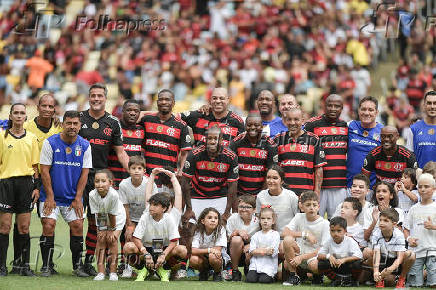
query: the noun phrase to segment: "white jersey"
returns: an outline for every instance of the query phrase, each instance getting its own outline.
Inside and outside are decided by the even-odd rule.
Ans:
[[[280,195],[276,196],[269,195],[269,190],[261,190],[257,196],[256,203],[256,212],[260,214],[261,206],[270,205],[275,212],[277,216],[277,231],[281,233],[283,229],[293,218],[298,211],[298,198],[296,194],[292,191],[287,189],[283,189]]]
[[[131,177],[125,179],[120,182],[119,187],[119,194],[121,202],[125,205],[129,205],[129,212],[131,221],[138,222],[143,214],[146,207],[145,194],[145,190],[149,177],[144,176],[140,185],[136,187],[132,184]],[[156,185],[154,185],[154,190],[156,189]]]
[[[365,210],[371,207],[372,207],[372,203],[368,201],[365,201],[365,205],[362,208],[362,209],[361,213],[357,216],[357,220],[359,224],[363,225],[364,223],[364,214]],[[333,217],[340,216],[341,216],[341,210],[343,202],[337,206],[334,214]]]
[[[349,257],[356,257],[362,260],[363,256],[362,253],[357,242],[352,238],[344,235],[344,239],[341,243],[337,244],[331,237],[327,240],[325,244],[323,244],[318,254],[322,254],[326,255],[329,254],[333,256],[338,259]]]
[[[177,227],[179,225],[181,220],[182,214],[177,208],[174,207],[168,212],[169,214],[173,219],[176,223]]]
[[[176,241],[180,238],[177,225],[173,219],[168,213],[164,213],[162,218],[158,221],[154,220],[148,211],[145,211],[141,217],[138,224],[135,229],[133,236],[137,238],[142,240],[144,247],[152,247],[152,243],[153,239],[163,239],[163,245],[167,247],[171,241]]]
[[[397,252],[402,252],[406,251],[404,234],[395,226],[391,238],[387,242],[382,235],[381,229],[377,228],[372,233],[371,239],[372,249],[379,249],[382,255],[386,255],[390,258],[397,258]]]
[[[424,228],[424,222],[430,217],[433,224],[436,224],[436,203],[432,202],[431,204],[425,205],[418,203],[411,207],[406,218],[405,222],[404,227],[410,231],[410,236],[414,238],[418,238],[418,247],[410,247],[416,254],[416,258],[420,258],[428,256],[436,256],[436,230],[428,230]]]
[[[109,219],[108,214],[116,216],[116,229],[121,230],[125,224],[126,218],[125,210],[119,198],[118,192],[114,188],[110,187],[107,195],[103,198],[100,196],[96,189],[92,190],[89,194],[89,203],[91,211],[96,217],[97,226],[102,229],[109,226]]]
[[[351,226],[347,226],[347,231],[348,235],[354,239],[359,245],[361,247],[367,247],[368,245],[367,241],[364,238],[364,231],[363,226],[359,223],[356,222],[355,224]]]
[[[280,235],[277,231],[271,230],[266,233],[259,231],[254,234],[251,239],[249,253],[259,248],[273,248],[274,250],[273,255],[261,256],[252,256],[250,262],[249,270],[254,270],[259,273],[264,273],[271,277],[274,277],[278,270],[278,256],[280,241]]]
[[[399,208],[401,208],[404,212],[404,214],[407,214],[410,209],[415,203],[402,191],[398,191],[398,192]],[[419,200],[419,194],[417,190],[413,190],[411,191]]]
[[[226,225],[227,235],[229,236],[236,230],[242,230],[247,232],[250,237],[252,237],[256,232],[260,230],[258,218],[253,214],[251,219],[249,225],[245,225],[244,222],[238,213],[233,213],[229,218]]]
[[[286,227],[292,231],[300,232],[304,231],[309,233],[313,235],[316,239],[318,243],[312,244],[308,240],[303,240],[301,237],[296,239],[298,245],[300,249],[300,254],[304,254],[308,253],[313,252],[320,248],[322,244],[324,244],[330,236],[329,222],[323,218],[319,216],[315,221],[311,222],[308,221],[305,213],[297,213],[291,221]]]
[[[373,221],[373,219],[372,214],[375,206],[374,206],[367,208],[364,212],[364,222],[363,227],[365,230],[369,228]],[[398,223],[399,225],[403,223],[404,221],[404,213],[402,209],[400,208],[395,208],[399,215],[399,219]],[[379,223],[377,220],[376,227],[378,227]]]
[[[214,236],[213,233],[209,235],[208,236],[205,232],[203,235],[198,232],[196,232],[193,238],[192,244],[192,248],[199,248],[201,249],[215,247],[221,247],[226,248],[227,246],[227,238],[226,231],[224,227],[222,227],[220,232],[218,235],[216,240],[214,240]]]

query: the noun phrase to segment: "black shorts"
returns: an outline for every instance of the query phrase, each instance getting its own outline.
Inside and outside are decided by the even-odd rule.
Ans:
[[[397,259],[395,258],[390,258],[392,257],[385,258],[387,257],[383,255],[380,257],[380,261],[379,272],[381,272],[386,268],[390,267],[394,262]],[[400,266],[392,273],[401,273],[402,266],[400,263]]]
[[[14,213],[18,214],[31,212],[33,209],[32,198],[32,194],[34,186],[32,176],[23,176],[19,177],[13,177],[5,179],[0,180],[0,212]]]
[[[89,194],[95,187],[94,182],[95,178],[95,174],[96,170],[94,169],[90,169],[88,174],[88,178],[87,181],[83,195],[83,203],[84,211],[88,212],[87,213],[87,217],[93,217],[93,215],[91,212],[89,205]]]

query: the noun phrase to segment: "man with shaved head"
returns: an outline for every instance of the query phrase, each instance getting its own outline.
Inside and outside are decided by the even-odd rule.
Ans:
[[[232,206],[233,197],[237,191],[238,169],[238,158],[235,153],[227,147],[222,146],[222,138],[223,134],[219,126],[215,125],[207,129],[206,134],[206,144],[199,146],[190,152],[185,162],[183,172],[182,187],[186,204],[186,210],[183,219],[188,221],[192,216],[198,218],[200,214],[205,208],[212,207],[216,208],[223,216],[225,220],[229,217]]]
[[[272,140],[267,136],[262,135],[262,123],[261,116],[257,112],[248,114],[245,123],[246,131],[235,138],[229,147],[238,155],[239,168],[238,195],[248,194],[257,195],[262,189],[265,179],[267,169],[273,164],[277,162],[277,150]]]
[[[288,128],[289,132],[283,132],[275,137],[274,140],[277,145],[278,153],[278,164],[284,169],[285,175],[284,181],[285,187],[293,191],[298,195],[307,190],[312,190],[316,192],[319,197],[323,180],[323,167],[327,164],[325,160],[325,154],[320,143],[319,137],[312,133],[302,129],[303,119],[303,113],[300,107],[295,107],[283,113],[283,120]]]
[[[230,99],[228,95],[227,89],[220,87],[221,88],[216,88],[212,91],[212,95],[209,102],[210,108],[210,112],[206,114],[205,111],[208,111],[208,105],[206,109],[202,109],[198,111],[189,111],[181,114],[181,119],[189,125],[192,128],[195,144],[197,146],[205,143],[206,139],[206,135],[205,133],[207,128],[216,125],[223,131],[223,145],[228,146],[231,140],[244,131],[244,124],[242,118],[228,109]]]
[[[275,98],[272,92],[268,90],[262,90],[258,95],[256,99],[256,105],[259,111],[260,115],[262,119],[263,129],[263,134],[272,138],[283,131],[287,131],[287,127],[283,124],[282,119],[274,114],[275,104]]]
[[[347,197],[346,180],[346,160],[348,144],[348,130],[347,123],[339,118],[343,108],[343,100],[341,96],[336,94],[330,94],[325,101],[325,114],[311,119],[306,123],[304,127],[308,132],[312,132],[320,138],[322,146],[326,156],[327,165],[323,167],[323,180],[320,198],[320,207],[319,214],[323,217],[326,211],[329,218],[333,217],[338,204],[342,202]]]
[[[417,163],[414,153],[402,146],[396,144],[399,137],[398,131],[395,127],[387,126],[381,129],[381,145],[375,148],[366,156],[362,170],[362,173],[370,177],[371,172],[375,172],[377,181],[384,181],[393,184],[401,179],[402,174],[405,168],[410,168],[417,169]]]

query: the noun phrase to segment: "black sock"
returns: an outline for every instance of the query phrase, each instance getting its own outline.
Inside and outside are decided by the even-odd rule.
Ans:
[[[0,267],[6,267],[7,253],[9,242],[9,236],[4,234],[0,234]]]
[[[13,241],[14,253],[14,257],[13,266],[17,265],[17,266],[19,265],[20,255],[20,250],[19,252],[18,247],[17,242],[18,244],[17,238],[19,234],[18,231],[18,227],[16,223],[14,224],[13,237]]]
[[[92,263],[94,257],[97,240],[97,230],[96,225],[88,225],[88,230],[85,243],[86,245],[87,252],[86,253],[85,259],[85,263]]]
[[[29,265],[30,257],[30,238],[29,234],[19,234],[17,238],[18,238],[17,244],[19,244],[20,256],[21,257],[20,261],[20,265],[24,267],[28,266]]]
[[[40,246],[42,257],[43,267],[52,266],[52,260],[54,248],[54,237],[52,236],[45,236],[41,235],[40,238]]]
[[[70,239],[70,248],[72,255],[72,259],[73,269],[76,270],[81,264],[82,263],[81,258],[81,254],[83,250],[83,236],[71,236]]]

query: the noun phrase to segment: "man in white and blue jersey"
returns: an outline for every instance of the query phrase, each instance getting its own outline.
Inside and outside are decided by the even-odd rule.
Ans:
[[[87,140],[78,135],[78,133],[81,127],[80,116],[77,111],[68,111],[64,114],[63,123],[63,131],[44,140],[40,157],[41,174],[43,186],[41,188],[39,210],[43,230],[40,239],[40,245],[43,264],[41,270],[41,276],[47,277],[54,274],[52,258],[54,249],[54,234],[57,216],[61,214],[63,218],[69,225],[71,234],[70,239],[70,249],[72,253],[72,259],[74,274],[80,277],[87,277],[88,275],[83,270],[81,259],[81,254],[83,247],[83,218],[84,220],[82,197],[87,180],[89,170],[92,166],[91,146]]]
[[[378,101],[374,97],[368,96],[362,99],[359,104],[358,114],[359,116],[359,121],[354,120],[349,123],[348,128],[348,137],[347,168],[347,187],[350,188],[352,184],[353,178],[355,175],[360,173],[363,165],[364,159],[370,151],[381,144],[380,135],[383,126],[375,121],[378,113]],[[371,187],[375,184],[376,178],[374,171],[370,177]]]
[[[426,163],[430,161],[436,161],[436,91],[430,91],[425,94],[423,102],[423,111],[425,115],[423,120],[417,122],[411,126],[411,130],[413,135],[413,150],[416,156],[419,168],[423,168]]]

